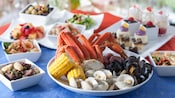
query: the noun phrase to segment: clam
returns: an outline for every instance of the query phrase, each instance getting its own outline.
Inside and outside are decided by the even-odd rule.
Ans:
[[[105,81],[101,81],[97,82],[99,83],[96,89],[97,90],[107,90],[109,88],[109,84]]]
[[[106,80],[107,79],[106,75],[103,71],[99,70],[97,71],[95,71],[93,75],[95,79],[101,81],[102,80]]]
[[[115,84],[119,89],[127,89],[133,86],[134,84],[134,79],[131,75],[125,74],[121,74],[121,75],[117,77]]]
[[[93,59],[88,59],[90,60],[84,60],[82,66],[83,66],[85,70],[95,70],[104,69],[104,64],[97,60]]]
[[[9,71],[13,68],[13,64],[9,64],[1,68],[1,71],[5,73],[5,72]]]
[[[93,89],[95,89],[98,85],[98,83],[94,77],[88,77],[85,81],[92,85]]]
[[[92,84],[91,86],[88,82],[84,81],[81,81],[81,85],[82,89],[87,90],[92,90],[93,89]]]
[[[70,78],[69,83],[70,86],[76,88],[78,87],[77,83],[75,79],[76,78]]]

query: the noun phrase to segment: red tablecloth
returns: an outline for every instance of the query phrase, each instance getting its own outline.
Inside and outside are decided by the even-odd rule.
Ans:
[[[113,24],[117,22],[122,19],[122,18],[115,16],[107,12],[104,12],[104,18],[101,25],[100,25],[99,29],[98,29],[95,31],[96,33],[101,31]],[[157,50],[175,50],[175,36],[171,39],[161,47]],[[9,27],[10,23],[6,24],[0,27],[0,35]],[[77,10],[71,11],[74,13],[78,13],[91,14],[96,14],[98,13],[90,12],[84,12]]]

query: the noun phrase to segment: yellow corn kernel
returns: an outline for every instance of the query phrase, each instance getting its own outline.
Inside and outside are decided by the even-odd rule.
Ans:
[[[69,71],[67,75],[67,79],[70,80],[71,77],[72,79],[72,77],[76,79],[83,79],[84,81],[85,77],[85,74],[81,66],[77,65],[79,66],[76,66]]]
[[[55,59],[51,65],[49,66],[48,70],[53,77],[57,79],[64,75],[71,69],[75,66],[75,63],[71,61],[65,53],[64,53],[62,54],[61,55],[61,56]]]

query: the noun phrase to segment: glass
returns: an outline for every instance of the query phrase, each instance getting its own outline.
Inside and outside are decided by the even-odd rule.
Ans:
[[[77,9],[80,5],[80,0],[68,0],[69,8],[69,10],[73,10]]]
[[[162,11],[158,11],[155,15],[155,24],[158,26],[159,30],[158,34],[159,32],[159,36],[162,36],[166,34],[169,21],[168,20],[168,16],[169,16],[166,12],[165,10],[160,10]]]

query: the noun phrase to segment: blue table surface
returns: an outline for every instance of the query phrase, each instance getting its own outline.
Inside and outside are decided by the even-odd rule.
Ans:
[[[62,87],[57,84],[48,76],[46,68],[47,66],[48,61],[55,55],[55,50],[49,49],[45,47],[41,46],[42,52],[42,54],[38,61],[34,63],[36,64],[42,68],[46,73],[40,82],[36,85],[32,87],[13,92],[14,91],[9,90],[1,81],[0,84],[0,98],[50,98],[48,97],[53,98],[104,98],[106,97],[97,96],[93,96],[85,95],[77,93],[72,92]],[[153,76],[145,85],[131,92],[124,94],[116,96],[111,96],[109,97],[124,98],[175,98],[175,77],[159,77],[156,72],[155,70]],[[1,46],[0,49],[0,64],[6,63],[8,62],[3,52],[3,50]],[[1,45],[1,41],[0,43]]]

